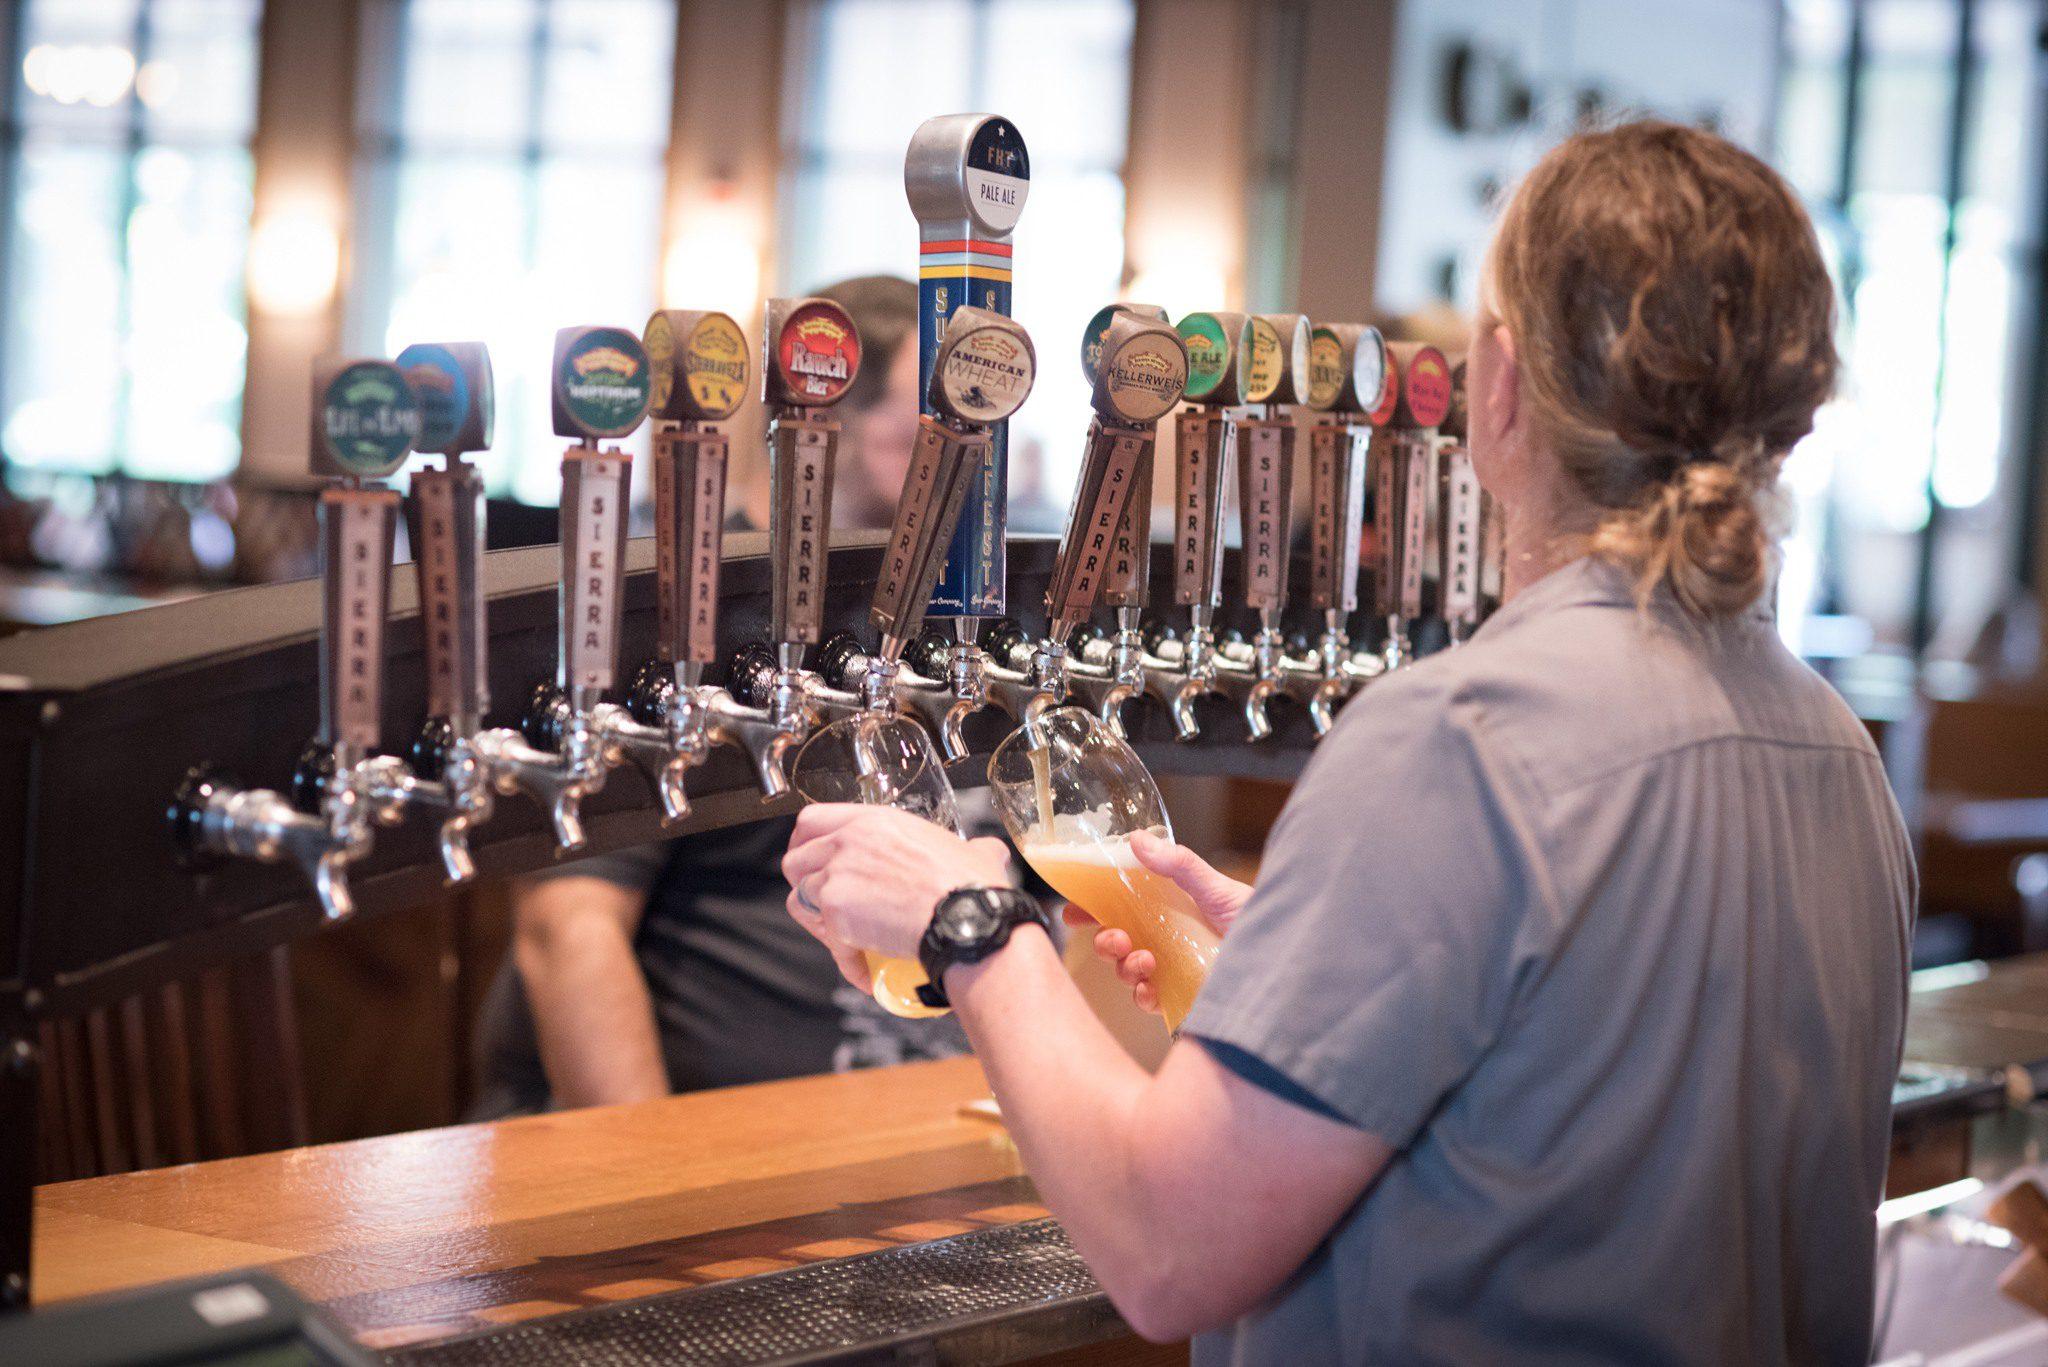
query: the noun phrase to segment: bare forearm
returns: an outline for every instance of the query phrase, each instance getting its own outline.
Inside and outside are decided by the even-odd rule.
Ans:
[[[1109,1035],[1076,989],[1049,939],[1035,930],[1020,929],[1013,943],[983,963],[948,973],[947,989],[1001,1106],[1004,1118],[1039,1191],[1120,1307],[1139,1289],[1162,1232],[1147,1211],[1133,1140],[1142,1099],[1152,1080]]]
[[[522,934],[517,945],[517,960],[534,1016],[543,1065],[557,1106],[568,1108],[643,1100],[666,1095],[668,1088],[650,998],[629,941],[615,922],[595,917],[584,923],[559,926],[537,934]]]
[[[1231,1072],[1200,1044],[1176,1043],[1156,1077],[1146,1075],[1114,1042],[1083,1001],[1046,934],[1027,924],[984,962],[947,971],[945,986],[980,1058],[1036,1185],[1118,1307],[1140,1334],[1166,1340],[1222,1324],[1255,1308],[1304,1261],[1387,1161],[1386,1146],[1363,1131],[1272,1094]],[[782,866],[793,888],[810,887],[810,900],[789,899],[792,915],[829,946],[858,946],[893,955],[911,953],[945,890],[984,884],[1001,876],[1000,849],[966,841],[899,811],[829,803],[804,809]]]

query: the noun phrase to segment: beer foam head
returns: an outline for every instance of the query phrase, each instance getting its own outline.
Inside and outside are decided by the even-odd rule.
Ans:
[[[1051,829],[1036,831],[1020,844],[1027,856],[1070,864],[1092,864],[1107,868],[1134,867],[1137,859],[1130,849],[1130,834],[1109,834],[1112,824],[1108,810],[1099,808],[1080,814],[1056,814]],[[1163,839],[1171,839],[1164,829],[1152,828],[1151,833]]]

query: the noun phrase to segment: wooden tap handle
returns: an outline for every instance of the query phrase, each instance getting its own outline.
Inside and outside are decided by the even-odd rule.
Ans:
[[[776,414],[769,431],[771,494],[770,541],[773,564],[771,574],[771,633],[778,644],[815,644],[821,639],[835,454],[840,428],[836,422],[795,408]]]
[[[564,688],[609,689],[615,681],[618,651],[618,628],[629,494],[630,460],[621,450],[574,447],[564,456],[562,472],[561,682]]]
[[[321,739],[330,746],[349,745],[365,753],[375,749],[380,737],[385,639],[398,494],[383,488],[328,488],[318,501],[322,543],[324,602],[320,641],[322,708]]]

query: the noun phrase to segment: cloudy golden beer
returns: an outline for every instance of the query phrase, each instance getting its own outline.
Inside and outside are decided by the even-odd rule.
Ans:
[[[892,1014],[908,1018],[927,1018],[946,1014],[945,1009],[928,1007],[917,997],[917,988],[930,981],[921,964],[911,959],[889,958],[872,951],[862,952],[873,981],[873,994],[876,1001]]]
[[[1152,980],[1168,1027],[1177,1031],[1194,1002],[1220,947],[1220,939],[1181,888],[1143,866],[1130,848],[1130,836],[1082,836],[1076,839],[1031,841],[1019,846],[1024,858],[1062,896],[1104,926],[1125,931],[1135,948],[1149,951],[1157,962]]]

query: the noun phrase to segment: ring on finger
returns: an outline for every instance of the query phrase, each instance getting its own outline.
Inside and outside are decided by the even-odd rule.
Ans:
[[[794,891],[799,904],[813,915],[822,915],[821,909],[807,892],[807,886],[816,875],[812,874],[806,876],[798,882]]]

